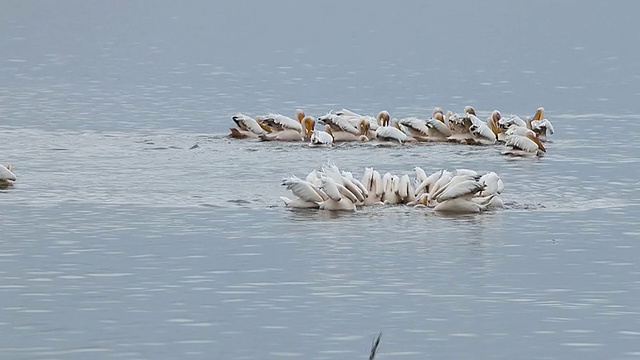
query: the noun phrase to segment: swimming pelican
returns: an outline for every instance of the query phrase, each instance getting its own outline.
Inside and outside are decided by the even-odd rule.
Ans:
[[[267,135],[270,129],[266,127],[262,127],[259,122],[252,117],[239,113],[232,116],[232,120],[237,124],[237,128],[230,128],[230,132],[229,136],[233,138],[257,138],[261,135]]]
[[[384,189],[381,176],[379,172],[375,170],[371,167],[366,167],[361,182],[368,191],[368,195],[364,199],[363,205],[374,205],[383,204],[382,197],[384,193]]]
[[[10,164],[5,167],[5,166],[0,164],[0,187],[5,187],[12,186],[17,179],[15,174],[13,172],[13,166]]]
[[[472,140],[474,144],[483,145],[490,145],[495,144],[497,139],[496,135],[487,124],[480,120],[479,118],[472,114],[468,114],[468,117],[471,123],[468,129],[470,134],[472,135]]]
[[[292,176],[283,180],[282,185],[286,186],[289,191],[290,189],[297,199],[290,199],[286,197],[281,197],[281,198],[287,207],[296,208],[319,208],[321,203],[327,200],[328,196],[317,186],[308,181],[300,179],[295,176]]]
[[[453,134],[449,126],[445,121],[444,115],[439,112],[434,114],[432,118],[426,120],[425,123],[428,129],[427,136],[428,141],[437,142],[446,142],[448,138]]]
[[[444,187],[435,195],[434,200],[438,202],[434,209],[439,212],[454,213],[476,213],[488,209],[493,195],[484,200],[484,202],[473,200],[474,196],[479,193],[484,189],[484,185],[479,183],[477,180],[469,178],[463,179],[466,175],[462,175],[458,181],[451,181],[450,184]]]
[[[285,116],[278,114],[271,114],[262,118],[261,123],[269,128],[274,129],[268,134],[260,135],[259,138],[264,141],[271,141],[275,140],[280,141],[302,141],[310,139],[312,131],[314,130],[315,124],[315,120],[309,116],[305,116],[298,122]]]
[[[393,205],[402,203],[402,198],[399,196],[398,191],[400,183],[400,177],[399,177],[388,172],[383,175],[382,180],[384,191],[382,197],[382,203],[389,205]]]
[[[547,130],[550,134],[554,134],[554,130],[553,126],[549,120],[544,117],[544,107],[539,107],[536,112],[534,116],[527,122],[528,127],[536,133],[538,139],[543,142],[547,141]]]
[[[381,111],[378,116],[378,118],[380,125],[376,131],[376,139],[383,141],[388,141],[397,142],[401,144],[408,140],[408,136],[404,132],[399,129],[399,124],[396,122],[394,122],[393,126],[390,126],[390,114],[386,111]]]
[[[500,127],[499,122],[502,117],[500,111],[496,110],[494,110],[491,115],[487,121],[487,124],[491,130],[496,136],[497,141],[502,142],[506,141],[505,140],[505,135],[503,129]]]
[[[415,117],[407,117],[399,120],[398,123],[406,128],[410,135],[417,141],[429,141],[428,137],[429,135],[429,128],[426,124],[426,121]]]
[[[309,146],[311,147],[334,146],[334,141],[333,137],[330,132],[331,131],[330,127],[326,124],[326,131],[314,130],[311,135],[310,140]]]
[[[359,199],[349,190],[344,186],[335,182],[334,180],[326,176],[321,177],[322,183],[321,189],[325,192],[325,194],[330,198],[320,203],[320,209],[335,211],[356,211],[356,206],[355,204]]]
[[[530,134],[524,136],[520,135],[509,135],[505,144],[507,146],[512,148],[502,154],[508,155],[517,156],[542,156],[546,151],[546,150],[542,143],[534,136]]]

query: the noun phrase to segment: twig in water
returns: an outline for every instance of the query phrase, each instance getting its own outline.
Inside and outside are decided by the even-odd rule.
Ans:
[[[372,347],[370,355],[369,360],[374,360],[377,349],[379,345],[382,334],[382,332],[380,332],[378,336],[376,337],[372,343]]]

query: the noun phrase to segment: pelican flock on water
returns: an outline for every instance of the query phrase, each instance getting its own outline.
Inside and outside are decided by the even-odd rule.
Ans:
[[[466,106],[461,114],[450,111],[445,112],[437,106],[429,118],[418,117],[392,118],[387,110],[380,111],[376,116],[362,115],[347,109],[332,111],[315,119],[305,115],[304,110],[296,110],[295,119],[279,114],[272,113],[253,117],[240,113],[231,117],[237,127],[230,128],[229,137],[259,139],[265,141],[290,141],[305,142],[312,147],[329,147],[342,142],[365,142],[374,141],[389,144],[449,142],[470,145],[486,145],[502,144],[506,148],[501,154],[516,156],[543,156],[547,151],[543,144],[554,131],[553,125],[544,116],[544,108],[539,107],[533,116],[525,120],[516,115],[503,116],[499,110],[494,110],[486,120],[481,120],[472,106]]]
[[[439,170],[429,175],[420,167],[413,168],[414,177],[408,174],[393,174],[389,172],[382,174],[370,167],[366,167],[360,181],[350,172],[341,171],[334,162],[326,162],[318,169],[313,170],[303,178],[292,175],[281,182],[291,192],[294,198],[280,197],[288,208],[308,208],[337,211],[354,211],[359,207],[381,205],[406,205],[418,208],[433,208],[436,212],[451,213],[477,213],[488,210],[502,208],[504,204],[500,195],[504,189],[504,184],[496,172],[479,173],[471,169]]]

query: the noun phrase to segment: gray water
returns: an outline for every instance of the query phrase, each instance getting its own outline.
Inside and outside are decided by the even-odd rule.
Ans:
[[[358,1],[287,4],[283,2],[175,2],[22,1],[0,3],[0,163],[13,163],[19,179],[14,187],[0,191],[0,351],[2,359],[366,359],[375,333],[383,332],[378,359],[632,359],[640,357],[640,272],[639,264],[640,162],[635,149],[640,138],[639,85],[637,7],[571,1],[513,5],[508,2],[396,4]],[[263,113],[272,110],[289,114],[301,107],[314,116],[342,107],[373,114],[384,108],[394,116],[427,115],[435,105],[458,112],[471,103],[486,117],[494,108],[524,116],[543,105],[556,129],[544,158],[512,159],[500,155],[502,148],[436,144],[381,147],[370,144],[345,144],[332,149],[311,149],[303,145],[234,141],[224,137],[234,112]],[[418,165],[428,170],[463,168],[498,172],[505,183],[505,209],[476,215],[450,217],[404,206],[364,208],[354,214],[285,210],[278,197],[289,195],[279,182],[291,173],[302,176],[329,159],[360,177],[365,166],[405,174]]]

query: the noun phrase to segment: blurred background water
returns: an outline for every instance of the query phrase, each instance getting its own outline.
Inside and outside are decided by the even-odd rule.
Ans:
[[[19,179],[13,188],[0,191],[0,350],[7,359],[187,359],[365,359],[374,334],[383,331],[379,359],[422,359],[426,358],[629,359],[640,357],[640,270],[638,264],[640,167],[635,145],[640,139],[638,42],[640,33],[634,23],[639,5],[576,1],[506,2],[355,2],[168,2],[34,1],[4,2],[0,7],[0,163],[13,163]],[[382,148],[370,144],[342,145],[332,149],[310,149],[303,145],[234,141],[224,137],[234,112],[254,114],[276,111],[291,115],[297,107],[314,116],[343,107],[373,115],[384,108],[396,116],[429,115],[434,105],[459,112],[470,103],[485,117],[494,109],[529,117],[541,105],[556,128],[546,156],[539,159],[510,159],[500,155],[501,148],[435,144]],[[328,158],[360,177],[365,166],[404,174],[421,165],[428,172],[462,167],[499,173],[505,183],[505,210],[470,216],[449,217],[407,207],[365,208],[354,214],[286,210],[277,197],[288,194],[279,182],[289,174],[305,175]]]

